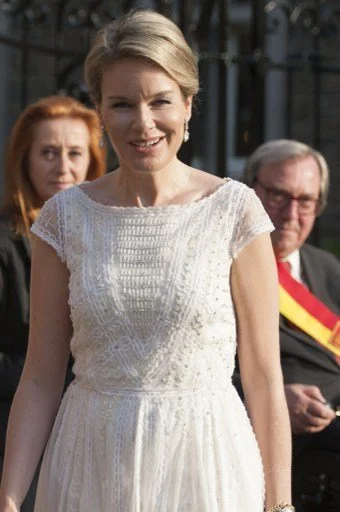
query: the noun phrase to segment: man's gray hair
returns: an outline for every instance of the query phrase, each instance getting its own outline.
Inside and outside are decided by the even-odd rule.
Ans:
[[[244,182],[251,187],[255,184],[256,178],[261,167],[274,164],[278,164],[287,160],[305,158],[309,156],[314,158],[319,168],[321,181],[320,186],[319,205],[318,214],[326,207],[329,185],[329,169],[326,160],[320,153],[309,146],[298,141],[285,139],[279,139],[264,143],[253,152],[247,160],[244,172]]]

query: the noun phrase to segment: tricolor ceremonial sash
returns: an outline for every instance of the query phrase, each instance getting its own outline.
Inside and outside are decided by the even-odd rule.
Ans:
[[[303,285],[293,278],[281,262],[277,262],[279,281],[280,313],[289,321],[306,333],[335,355],[340,357],[340,318],[335,314],[323,303]]]

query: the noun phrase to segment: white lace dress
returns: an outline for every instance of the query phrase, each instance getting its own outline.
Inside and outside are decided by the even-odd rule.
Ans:
[[[257,443],[244,407],[231,383],[236,345],[235,318],[230,288],[230,267],[239,251],[257,235],[271,229],[271,224],[254,192],[240,183],[229,180],[208,197],[190,204],[143,208],[106,206],[91,200],[81,188],[74,187],[55,196],[47,202],[32,229],[34,233],[53,246],[70,271],[70,303],[74,332],[71,344],[76,378],[64,396],[45,453],[40,476],[35,512],[262,512],[264,491],[262,463]]]

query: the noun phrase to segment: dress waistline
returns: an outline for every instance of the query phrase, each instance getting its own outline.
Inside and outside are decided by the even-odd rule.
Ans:
[[[214,387],[210,388],[204,387],[200,388],[184,389],[179,388],[173,389],[162,388],[158,389],[138,388],[119,388],[107,390],[101,390],[84,384],[75,379],[70,385],[69,389],[76,386],[91,392],[109,396],[113,395],[122,396],[130,395],[135,396],[148,396],[146,395],[156,396],[160,395],[165,396],[175,396],[180,397],[184,396],[197,395],[204,393],[211,394],[230,391],[230,389],[234,387],[232,383],[225,383],[223,387]]]

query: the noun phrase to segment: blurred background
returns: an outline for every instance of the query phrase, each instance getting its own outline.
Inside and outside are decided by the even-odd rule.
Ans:
[[[331,168],[331,186],[328,209],[318,221],[312,235],[312,243],[340,254],[340,0],[158,0],[153,1],[87,0],[0,0],[0,52],[1,74],[0,101],[0,151],[4,154],[7,135],[14,121],[25,106],[43,96],[54,94],[69,94],[89,105],[89,101],[83,79],[83,62],[95,32],[104,24],[132,8],[152,8],[172,18],[182,29],[198,57],[201,89],[191,124],[191,139],[183,148],[182,158],[193,165],[219,175],[240,179],[246,157],[263,141],[279,138],[292,138],[311,145],[322,152]],[[0,196],[4,178],[0,171]],[[114,167],[115,159],[112,153],[110,165]]]

